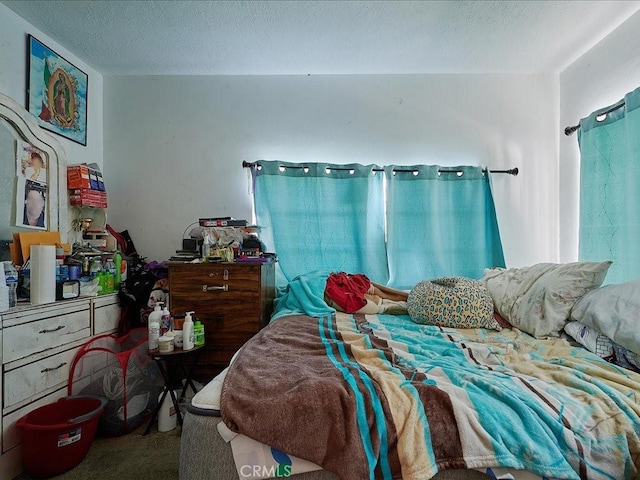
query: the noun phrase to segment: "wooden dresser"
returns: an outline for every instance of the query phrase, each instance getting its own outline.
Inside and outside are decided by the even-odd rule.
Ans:
[[[205,349],[200,355],[194,377],[200,381],[207,382],[228,365],[233,355],[245,342],[259,331],[269,320],[272,310],[272,305],[275,294],[275,272],[274,263],[204,263],[200,264],[180,263],[170,263],[169,268],[169,305],[171,313],[174,317],[183,317],[186,311],[194,311],[194,321],[198,319],[203,322],[205,330]]]

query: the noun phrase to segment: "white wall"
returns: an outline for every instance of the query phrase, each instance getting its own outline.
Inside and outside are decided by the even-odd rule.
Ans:
[[[494,190],[507,264],[514,267],[541,261],[558,261],[558,201],[557,144],[559,98],[557,77],[547,75],[352,75],[346,76],[241,76],[105,77],[105,169],[109,200],[109,223],[119,230],[128,229],[139,252],[150,260],[165,260],[179,246],[185,228],[200,217],[223,215],[251,219],[251,198],[248,191],[247,170],[240,167],[242,160],[275,159],[296,162],[310,162],[398,164],[487,165],[495,169],[520,168],[520,176],[494,175]]]
[[[3,4],[0,3],[0,92],[11,97],[21,105],[26,106],[27,64],[27,57],[28,47],[27,34],[31,34],[43,43],[87,74],[88,78],[87,147],[80,145],[65,138],[52,133],[62,144],[67,154],[69,164],[86,162],[90,163],[94,162],[103,167],[103,76],[56,42],[24,20]]]
[[[570,125],[577,125],[580,119],[585,117],[595,110],[615,103],[623,98],[625,94],[640,87],[640,11],[631,17],[619,27],[560,74],[560,129]],[[559,198],[560,220],[560,261],[574,261],[578,259],[579,187],[579,152],[576,133],[569,137],[561,133],[559,152],[560,183],[561,187]]]

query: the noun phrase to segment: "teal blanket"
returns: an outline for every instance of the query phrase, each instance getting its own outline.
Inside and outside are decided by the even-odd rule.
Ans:
[[[271,322],[285,315],[304,314],[314,317],[319,317],[329,315],[335,313],[335,309],[329,306],[324,300],[324,292],[327,279],[331,272],[327,271],[313,271],[295,277],[288,285],[282,294],[277,297],[274,301],[274,313]]]

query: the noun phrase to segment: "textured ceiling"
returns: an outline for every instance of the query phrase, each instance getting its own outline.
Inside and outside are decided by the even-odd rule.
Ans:
[[[640,8],[640,1],[161,1],[152,0],[66,1],[0,0],[8,7],[99,71],[107,75],[160,74],[284,74],[533,73],[559,72],[614,29]]]

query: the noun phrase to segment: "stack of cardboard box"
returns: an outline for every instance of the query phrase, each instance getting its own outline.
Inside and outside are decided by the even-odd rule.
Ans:
[[[107,197],[102,174],[98,168],[84,164],[78,165],[69,165],[67,168],[67,182],[70,193],[70,204],[74,205],[96,207],[103,208],[107,208]]]

